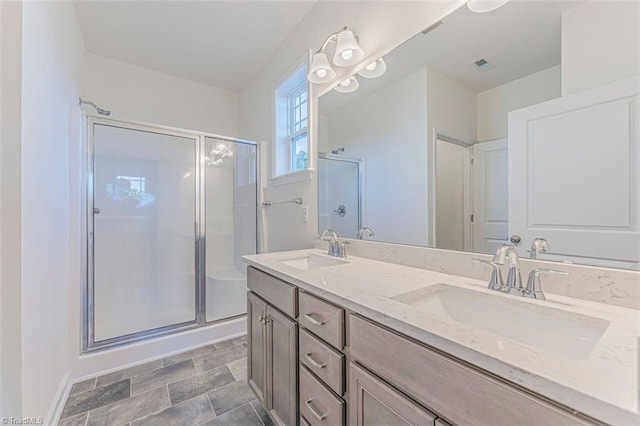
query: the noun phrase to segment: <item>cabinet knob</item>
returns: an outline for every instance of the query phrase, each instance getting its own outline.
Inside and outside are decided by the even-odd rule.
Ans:
[[[511,243],[515,244],[519,244],[521,241],[521,237],[519,235],[515,234],[510,237],[510,239]]]

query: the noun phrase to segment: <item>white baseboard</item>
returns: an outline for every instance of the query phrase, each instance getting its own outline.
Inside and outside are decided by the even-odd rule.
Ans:
[[[56,392],[54,399],[45,419],[45,425],[57,425],[63,410],[65,404],[71,389],[70,373],[68,370],[63,377],[59,386]]]

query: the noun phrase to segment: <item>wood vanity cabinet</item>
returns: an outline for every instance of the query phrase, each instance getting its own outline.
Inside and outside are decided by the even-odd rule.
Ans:
[[[550,425],[583,426],[596,424],[532,393],[394,331],[250,266],[248,273],[248,379],[250,387],[277,424],[311,426],[446,426],[459,425],[523,426]]]
[[[248,384],[277,425],[295,425],[298,417],[297,390],[297,364],[298,328],[296,322],[254,292],[249,292],[247,297],[248,345],[248,363],[247,368]],[[263,294],[265,288],[270,290],[274,286],[291,286],[284,282],[270,281],[276,279],[256,271],[249,274],[249,289],[257,283]],[[279,294],[287,294],[294,299],[291,306],[295,306],[295,286],[292,293],[287,288],[282,291],[273,293],[267,292],[268,295]],[[271,282],[261,287],[266,278]],[[275,298],[279,303],[283,300]]]

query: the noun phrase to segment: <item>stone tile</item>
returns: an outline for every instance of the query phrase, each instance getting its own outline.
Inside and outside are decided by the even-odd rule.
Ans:
[[[230,362],[232,363],[227,364],[228,369],[230,370],[234,377],[236,381],[241,381],[246,380],[247,376],[247,358],[243,358],[236,361]]]
[[[234,382],[234,383],[227,385],[212,391],[207,394],[217,417],[256,398],[247,384],[243,382]]]
[[[152,389],[156,387],[163,386],[168,384],[196,374],[196,370],[192,360],[187,360],[169,366],[151,371],[151,372],[134,377],[131,380],[132,395],[137,395]]]
[[[274,424],[273,420],[271,418],[260,402],[256,399],[255,399],[250,403],[260,419],[265,426],[273,426]]]
[[[85,412],[80,414],[63,419],[58,422],[58,426],[85,426],[88,413]]]
[[[243,336],[242,336],[227,340],[219,342],[214,344],[217,349],[221,349],[230,347],[247,343],[247,336],[245,335]]]
[[[238,345],[223,349],[220,349],[214,353],[193,359],[194,362],[199,372],[207,371],[207,370],[225,365],[247,356],[247,350],[246,345]]]
[[[201,395],[191,399],[170,407],[164,410],[131,423],[131,426],[180,426],[199,425],[215,417],[215,415],[205,395]]]
[[[70,391],[70,395],[74,395],[88,390],[94,389],[96,384],[96,379],[95,377],[90,379],[79,382],[73,384]]]
[[[126,379],[121,381],[105,386],[83,392],[69,397],[62,412],[61,418],[64,418],[89,411],[96,408],[113,403],[126,398],[130,397],[130,379]]]
[[[195,375],[168,385],[171,404],[175,405],[181,402],[236,381],[234,377],[226,366],[222,366],[205,372],[201,374]]]
[[[160,411],[171,406],[168,393],[166,386],[161,386],[139,395],[128,398],[110,405],[98,408],[91,411],[87,422],[87,426],[99,426],[122,425]]]
[[[247,426],[263,426],[262,422],[253,409],[250,404],[246,404],[234,409],[216,418],[209,421],[201,426],[240,426],[238,425]]]
[[[96,387],[100,387],[122,380],[140,375],[163,367],[162,360],[155,360],[150,362],[149,362],[121,370],[106,374],[97,378]]]
[[[191,359],[202,356],[211,354],[217,350],[216,346],[214,344],[198,348],[170,356],[163,359],[164,365],[167,366],[186,360]]]

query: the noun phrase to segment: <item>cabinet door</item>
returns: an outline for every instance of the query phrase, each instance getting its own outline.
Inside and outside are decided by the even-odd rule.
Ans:
[[[262,404],[265,405],[266,374],[266,338],[265,327],[263,322],[266,317],[266,303],[253,293],[249,292],[247,296],[248,358],[247,372],[248,374],[248,384]]]
[[[296,323],[268,305],[267,310],[267,390],[267,406],[272,417],[277,423],[284,425],[295,426],[297,418],[297,349],[298,339]]]
[[[434,425],[435,416],[400,393],[355,364],[350,363],[349,401],[350,425],[355,426],[380,425],[392,425],[396,426],[407,425],[419,426]]]

